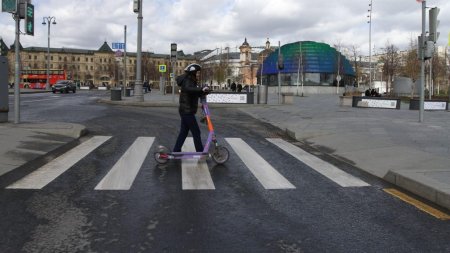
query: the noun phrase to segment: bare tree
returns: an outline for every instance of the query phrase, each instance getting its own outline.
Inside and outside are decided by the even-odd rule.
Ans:
[[[144,54],[143,53],[142,62],[143,75],[146,79],[147,82],[148,80],[150,84],[159,82],[159,78],[160,74],[158,70],[158,66],[152,61],[151,53],[146,52],[148,53]]]
[[[410,45],[408,50],[404,56],[403,60],[404,64],[402,68],[401,69],[401,73],[402,75],[410,78],[414,81],[418,79],[420,70],[420,62],[418,58],[417,49],[418,49],[417,42],[411,38],[410,41]]]
[[[352,47],[351,48],[354,66],[355,74],[355,80],[357,80],[359,87],[359,80],[362,73],[362,71],[358,63],[358,58],[360,54],[360,51],[358,46],[354,44],[350,46]],[[360,58],[359,60],[359,64],[361,62]]]
[[[340,40],[339,40],[333,45],[336,50],[336,69],[335,67],[336,73],[335,82],[337,87],[341,86],[340,85],[340,81],[337,80],[337,77],[342,75],[342,69],[343,65],[341,61],[342,57],[341,52],[340,52],[342,48],[342,44]]]
[[[389,43],[390,42],[386,42],[386,45],[384,49],[383,47],[384,53],[383,51],[381,58],[380,56],[379,62],[383,64],[383,73],[387,78],[387,92],[390,93],[391,91],[392,82],[395,75],[399,72],[400,68],[401,58],[398,52],[398,48],[394,45]]]
[[[434,54],[433,58],[431,59],[432,67],[432,71],[431,78],[433,83],[435,87],[439,87],[439,83],[444,83],[447,79],[447,68],[445,55],[444,57],[439,56],[439,54]],[[437,92],[434,93],[437,94]]]
[[[215,80],[217,80],[218,84],[224,83],[226,78],[226,72],[228,65],[225,61],[221,61],[220,63],[215,65],[214,68]]]

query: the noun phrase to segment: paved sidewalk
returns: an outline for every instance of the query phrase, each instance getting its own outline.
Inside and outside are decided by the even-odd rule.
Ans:
[[[0,176],[5,174],[52,151],[57,149],[73,141],[77,141],[79,138],[87,133],[86,127],[80,124],[67,123],[61,122],[23,122],[16,124],[12,121],[7,122],[0,122]],[[49,91],[32,89],[21,89],[20,94],[39,93],[51,92]],[[12,106],[9,110],[9,115],[14,115],[14,109]],[[9,95],[14,95],[14,89],[9,89]]]
[[[242,111],[287,131],[292,137],[322,149],[336,157],[351,163],[355,166],[373,175],[386,180],[390,182],[440,205],[450,209],[450,111],[424,111],[424,123],[419,123],[419,112],[409,110],[409,104],[401,104],[401,110],[362,108],[340,106],[338,95],[313,95],[306,97],[295,97],[293,105],[274,105],[276,96],[272,95],[269,101],[269,105],[257,107],[249,107]]]
[[[46,154],[70,142],[75,141],[87,132],[85,126],[78,124],[57,122],[43,123],[26,122],[15,124],[11,121],[6,123],[0,123],[0,176],[6,173]]]
[[[419,123],[419,111],[409,111],[407,104],[402,104],[402,110],[359,108],[355,108],[339,105],[339,95],[313,95],[302,97],[294,97],[293,105],[279,105],[277,94],[269,94],[268,105],[210,105],[212,106],[229,106],[234,107],[256,118],[267,122],[284,130],[297,140],[306,142],[373,175],[386,180],[446,208],[450,209],[450,111],[425,111],[423,123]],[[47,145],[42,142],[46,134],[39,130],[46,128],[53,133],[56,128],[65,141],[54,139],[52,143],[62,145],[79,137],[87,131],[83,126],[75,124],[49,123],[44,127],[41,123],[22,123],[17,126],[12,123],[0,123],[0,157],[1,175],[14,168],[21,165],[48,151],[40,149],[39,145]],[[112,101],[105,99],[98,102],[131,106],[177,106],[178,97],[176,94],[174,103],[171,94],[163,95],[156,91],[144,94],[144,102],[135,102],[135,97],[122,97],[120,101]],[[20,156],[16,152],[33,150],[29,147],[34,147],[34,156]]]

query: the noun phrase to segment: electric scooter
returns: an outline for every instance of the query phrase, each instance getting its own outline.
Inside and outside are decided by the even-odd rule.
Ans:
[[[206,95],[200,98],[201,105],[203,117],[201,122],[206,122],[209,132],[208,137],[206,143],[202,152],[171,152],[167,147],[163,146],[158,146],[158,151],[154,153],[154,157],[157,162],[161,164],[164,164],[173,159],[205,159],[211,157],[216,163],[221,164],[225,163],[229,157],[229,152],[227,148],[218,144],[214,130],[214,128],[210,118],[210,113],[206,97]]]

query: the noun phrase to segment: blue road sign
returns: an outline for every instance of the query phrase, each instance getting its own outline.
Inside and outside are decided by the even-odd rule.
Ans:
[[[116,42],[114,43],[113,41],[112,45],[112,49],[120,49],[125,50],[125,43],[120,43]]]

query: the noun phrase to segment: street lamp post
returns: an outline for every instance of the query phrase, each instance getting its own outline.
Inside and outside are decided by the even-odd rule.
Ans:
[[[372,57],[371,39],[371,35],[372,13],[372,0],[371,0],[369,5],[369,9],[368,11],[369,13],[367,17],[369,18],[369,22],[368,20],[369,26],[369,88],[373,87],[372,86],[372,62],[371,55]]]
[[[143,102],[144,100],[142,84],[141,69],[142,63],[142,19],[143,21],[142,8],[143,0],[137,0],[139,8],[138,8],[137,12],[138,16],[137,18],[138,22],[137,43],[136,69],[135,91],[135,101],[139,102]]]
[[[175,43],[171,43],[171,56],[170,56],[172,67],[172,76],[171,80],[172,90],[172,102],[175,103],[175,81],[177,56],[177,44]]]
[[[299,56],[298,63],[297,80],[297,96],[299,96],[298,88],[299,84],[299,80],[301,80],[301,94],[302,98],[304,96],[303,89],[303,70],[304,72],[303,63],[303,54],[301,46],[302,44],[300,41],[299,46]],[[301,73],[300,71],[301,68]],[[300,77],[301,74],[301,79]]]
[[[56,18],[53,16],[49,16],[47,17],[43,17],[43,21],[42,24],[45,25],[47,24],[48,26],[48,39],[47,58],[47,77],[45,89],[48,90],[50,90],[49,78],[49,74],[50,56],[50,51],[49,53],[50,45],[50,26],[51,24],[56,25]]]
[[[426,1],[422,1],[422,23],[421,38],[420,45],[417,45],[423,50],[419,50],[420,54],[421,67],[420,76],[420,95],[419,114],[419,122],[423,123],[424,119],[424,90],[425,66],[424,57],[426,44],[425,43],[425,36],[426,14]]]
[[[283,58],[281,54],[281,45],[279,40],[278,47],[278,58],[277,62],[278,76],[278,104],[281,104],[281,73],[280,71],[284,68],[283,63]]]

